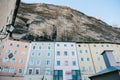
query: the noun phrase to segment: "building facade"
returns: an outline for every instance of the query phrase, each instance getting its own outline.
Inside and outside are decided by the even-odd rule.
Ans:
[[[89,78],[88,77],[99,72],[106,68],[106,66],[102,55],[101,54],[103,51],[108,50],[113,50],[113,54],[115,58],[115,62],[119,64],[120,66],[120,44],[114,43],[107,43],[103,42],[95,43],[87,43],[89,42],[84,43],[66,42],[31,42],[31,43],[19,41],[9,40],[8,39],[5,43],[3,51],[0,55],[0,80],[72,80],[89,80]]]
[[[80,69],[82,76],[82,80],[89,80],[89,79],[88,77],[100,71],[101,71],[106,68],[106,66],[102,55],[101,54],[103,51],[108,50],[113,50],[113,54],[115,58],[117,63],[119,63],[120,61],[120,44],[107,43],[103,43],[104,42],[100,43],[76,43],[78,55]]]
[[[29,45],[29,43],[27,42],[15,41],[11,40],[7,40],[5,43],[4,48],[1,54],[0,55],[0,80],[23,80],[25,70],[26,66],[26,62],[28,57]]]
[[[77,54],[76,47],[75,43],[69,42],[55,42],[55,58],[54,62],[55,60],[54,64],[55,62],[54,67],[54,72],[53,77],[54,79],[52,80],[80,80],[81,78],[81,76],[78,62],[78,58]]]
[[[25,80],[43,80],[41,79],[49,80],[53,80],[53,73],[54,57],[54,43],[52,42],[32,42],[30,48],[29,59],[27,63],[27,68],[25,76]]]

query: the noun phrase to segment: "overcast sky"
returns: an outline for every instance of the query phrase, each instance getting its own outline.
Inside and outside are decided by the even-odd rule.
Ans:
[[[22,2],[31,3],[46,3],[50,4],[61,5],[68,6],[72,8],[82,12],[90,16],[93,16],[99,18],[110,25],[119,25],[120,28],[120,0],[22,0]]]

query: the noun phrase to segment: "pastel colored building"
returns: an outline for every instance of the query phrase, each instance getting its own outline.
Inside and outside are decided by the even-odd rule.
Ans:
[[[80,69],[82,76],[82,80],[89,80],[89,79],[88,77],[92,75],[97,73],[97,72],[101,71],[106,68],[106,66],[102,55],[100,54],[105,50],[113,50],[113,54],[115,58],[116,62],[116,63],[120,63],[120,44],[114,43],[101,42],[97,43],[98,42],[94,43],[96,42],[92,43],[93,42],[89,43],[86,42],[82,43],[76,43],[78,55]]]
[[[30,46],[29,61],[28,59],[27,66],[27,70],[25,76],[25,80],[43,80],[41,79],[48,80],[53,80],[53,69],[54,65],[53,67],[54,63],[54,43],[52,42],[32,42]]]
[[[27,65],[26,66],[26,62],[28,58],[29,44],[28,42],[24,42],[11,40],[7,40],[5,43],[4,48],[1,54],[0,55],[0,80],[23,80],[25,69]]]
[[[76,47],[75,43],[71,42],[55,42],[55,54],[54,69],[53,80],[80,80],[81,78],[79,66],[78,62],[78,58],[77,54]]]

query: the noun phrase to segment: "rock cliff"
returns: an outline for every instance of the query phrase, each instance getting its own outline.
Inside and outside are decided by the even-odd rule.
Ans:
[[[20,6],[15,24],[15,29],[12,35],[14,39],[24,40],[31,41],[69,41],[82,42],[86,41],[91,42],[97,41],[114,42],[120,42],[120,29],[113,28],[113,27],[107,24],[99,19],[93,18],[95,17],[88,16],[83,13],[76,10],[70,8],[66,6],[58,6],[50,4],[31,4],[21,3]]]

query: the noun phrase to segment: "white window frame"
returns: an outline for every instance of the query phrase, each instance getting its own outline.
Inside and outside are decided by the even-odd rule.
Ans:
[[[20,64],[24,64],[24,59],[20,59],[19,62]],[[21,63],[21,61],[22,61],[22,62]]]
[[[29,64],[30,65],[34,65],[34,60],[35,59],[30,59]],[[33,62],[33,63],[31,62],[32,60]]]
[[[51,63],[51,60],[50,59],[46,59],[46,66],[49,66]],[[48,60],[50,63],[48,65],[47,62]]]
[[[40,66],[41,65],[41,61],[40,60],[36,60],[36,66]],[[37,64],[37,61],[39,61],[39,64]]]
[[[15,68],[14,67],[10,67],[9,70],[10,73],[14,73],[15,72]]]
[[[45,75],[50,75],[51,73],[51,72],[50,68],[46,68],[45,71]],[[49,71],[49,72],[48,73],[48,71]]]
[[[2,72],[8,72],[9,70],[8,66],[4,66],[2,70]],[[4,68],[7,67],[7,69]]]
[[[51,54],[52,53],[48,52],[49,55],[46,56],[51,57],[51,55]]]

